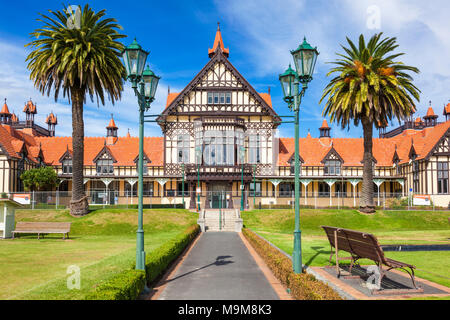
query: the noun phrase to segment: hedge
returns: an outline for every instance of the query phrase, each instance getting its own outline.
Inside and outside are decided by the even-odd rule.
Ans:
[[[104,205],[101,204],[97,205],[90,205],[89,208],[91,210],[104,209],[102,208],[109,209],[138,209],[138,204],[133,204],[125,205],[127,204],[115,205]],[[184,208],[183,204],[174,204],[176,205],[170,204],[144,204],[142,209],[184,209]]]
[[[140,270],[127,270],[120,273],[104,283],[97,287],[93,293],[87,295],[86,300],[135,300],[143,290],[145,286],[146,282],[145,276],[145,272]]]
[[[340,296],[332,289],[327,285],[319,281],[313,276],[309,274],[296,274],[293,272],[292,261],[275,248],[248,229],[244,227],[243,233],[247,240],[251,243],[254,248],[263,259],[275,275],[286,287],[290,289],[291,295],[298,300],[342,300]]]
[[[132,266],[132,269],[124,271],[98,286],[93,293],[86,296],[86,300],[136,300],[144,288],[146,283],[153,281],[165,271],[172,261],[174,261],[183,251],[186,247],[195,237],[199,231],[199,225],[194,225],[167,242],[163,245],[149,253],[146,258],[146,271],[135,270],[135,262]]]

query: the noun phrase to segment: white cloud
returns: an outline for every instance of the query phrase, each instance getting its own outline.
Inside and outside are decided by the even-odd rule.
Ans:
[[[252,0],[246,1],[236,0],[222,1],[216,0],[216,6],[232,30],[239,35],[234,38],[241,39],[232,45],[248,55],[248,62],[254,65],[255,76],[276,76],[292,59],[288,51],[296,48],[305,34],[310,43],[319,47],[320,55],[316,72],[323,78],[331,66],[324,62],[335,60],[335,52],[342,52],[340,44],[346,44],[345,35],[355,40],[362,32],[368,37],[382,30],[386,36],[398,37],[399,51],[407,54],[399,59],[406,63],[418,67],[422,72],[418,75],[413,75],[416,84],[422,92],[418,115],[423,116],[428,106],[428,101],[432,99],[436,114],[441,114],[443,104],[448,102],[450,82],[450,66],[447,62],[450,51],[450,20],[448,16],[449,2],[444,0],[429,2],[417,0],[382,0],[378,1],[368,0],[355,1],[351,0],[321,0],[317,1],[293,0]],[[375,4],[380,8],[381,30],[369,30],[367,26],[368,13],[366,8]],[[306,117],[320,118],[322,108],[310,108],[305,111]],[[320,91],[313,95],[320,98]],[[319,84],[322,89],[326,83]]]
[[[47,115],[52,111],[58,118],[58,125],[56,129],[57,136],[72,136],[72,110],[67,98],[60,97],[56,103],[52,94],[50,97],[44,96],[34,88],[33,83],[29,78],[29,73],[25,60],[29,51],[19,44],[13,45],[5,39],[0,39],[0,81],[0,98],[3,106],[3,99],[7,97],[7,102],[10,112],[15,112],[22,121],[26,115],[22,112],[25,102],[31,98],[37,105],[38,113],[35,118],[35,123],[46,128],[45,120]],[[123,93],[121,101],[116,102],[114,106],[107,100],[105,106],[98,106],[94,97],[94,104],[88,99],[84,109],[85,136],[105,136],[108,123],[112,112],[119,131],[119,135],[125,136],[129,127],[131,136],[138,136],[138,123],[139,117],[136,97],[128,82]],[[154,101],[149,112],[155,114],[162,112],[165,106],[167,95],[167,84],[161,81]],[[161,130],[158,125],[145,123],[146,136],[162,136]]]

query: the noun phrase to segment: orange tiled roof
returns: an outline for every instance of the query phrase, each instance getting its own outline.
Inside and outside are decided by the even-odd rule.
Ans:
[[[8,107],[6,101],[5,102],[1,111],[0,114],[10,114],[9,108]]]
[[[25,104],[25,106],[23,112],[28,113],[36,114],[37,112],[36,104],[33,103],[31,99]]]
[[[448,104],[444,107],[444,115],[449,114],[450,114],[450,103]]]
[[[113,118],[112,117],[107,128],[116,129],[118,128],[115,123]]]
[[[400,164],[409,162],[409,153],[413,144],[418,156],[418,160],[426,158],[445,133],[450,129],[450,121],[418,131],[412,130],[407,130],[395,137],[383,139],[373,138],[373,155],[377,162],[377,166],[393,166],[392,160],[397,146],[397,153],[400,159]],[[364,149],[363,144],[363,139],[359,138],[312,138],[309,134],[308,137],[300,139],[300,155],[305,162],[304,166],[324,166],[321,162],[331,149],[333,147],[342,158],[344,162],[343,166],[362,166],[363,154]],[[287,166],[289,161],[295,152],[295,140],[292,138],[280,138],[279,144],[280,148],[278,163],[279,166]]]
[[[55,116],[52,111],[49,116],[46,119],[45,123],[50,124],[57,124],[57,117],[55,117]]]
[[[111,154],[118,162],[113,164],[116,166],[135,166],[134,160],[138,154],[139,150],[139,137],[119,137],[114,145],[108,145]],[[42,143],[42,149],[45,161],[54,165],[60,165],[59,160],[63,154],[67,151],[67,146],[72,146],[72,137],[35,137],[36,141]],[[150,166],[163,166],[163,143],[164,139],[161,137],[146,137],[144,140],[144,150],[151,162]],[[86,137],[84,141],[85,152],[84,153],[84,166],[90,166],[94,165],[93,161],[95,158],[105,146],[105,137]]]
[[[166,108],[176,99],[179,94],[180,93],[169,93],[167,98],[166,107]]]
[[[429,107],[427,111],[426,117],[431,117],[435,116],[435,115],[434,111],[432,107]]]
[[[324,129],[329,128],[329,126],[326,120],[327,119],[324,119],[322,125],[320,129]]]
[[[18,116],[14,113],[13,112],[11,119],[11,120],[13,123],[18,122],[19,122],[19,120]]]

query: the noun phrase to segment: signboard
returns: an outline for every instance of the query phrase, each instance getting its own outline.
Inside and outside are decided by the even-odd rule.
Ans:
[[[27,205],[31,204],[31,194],[13,194],[13,200],[23,205]]]
[[[196,191],[197,193],[201,193],[201,188],[197,188]]]
[[[428,195],[414,195],[413,198],[413,205],[418,206],[430,206],[431,204],[431,197]]]

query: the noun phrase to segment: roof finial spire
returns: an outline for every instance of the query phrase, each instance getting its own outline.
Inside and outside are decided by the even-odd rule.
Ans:
[[[223,39],[222,39],[220,27],[220,22],[218,22],[218,28],[215,37],[213,48],[208,50],[209,57],[212,58],[215,54],[218,49],[220,49],[220,50],[224,56],[228,58],[229,54],[229,49],[224,47]]]

